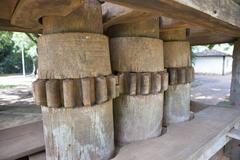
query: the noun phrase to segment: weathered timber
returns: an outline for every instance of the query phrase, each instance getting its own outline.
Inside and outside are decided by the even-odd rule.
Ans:
[[[229,0],[221,0],[223,1],[215,0],[210,1],[208,0],[201,1],[195,0],[186,1],[184,0],[168,0],[170,1],[162,0],[156,0],[150,1],[140,0],[134,0],[130,1],[126,0],[106,0],[109,2],[135,9],[148,13],[153,13],[157,16],[163,15],[164,16],[182,20],[187,22],[191,22],[191,24],[198,25],[214,31],[224,32],[225,33],[232,36],[240,36],[240,20],[238,16],[236,16],[240,14],[240,6],[234,2]]]
[[[192,72],[190,52],[190,44],[187,40],[186,28],[181,30],[177,30],[177,32],[173,31],[167,31],[161,34],[165,35],[161,38],[166,38],[164,44],[164,67],[168,68],[169,74],[169,85],[168,89],[165,93],[164,98],[164,124],[167,125],[174,123],[177,123],[189,120],[190,118],[190,83],[193,79]],[[182,37],[180,42],[179,37]]]
[[[100,5],[97,4],[100,2],[93,0],[87,0],[79,7],[74,10],[69,14],[65,16],[49,16],[42,19],[44,28],[43,33],[45,34],[50,33],[54,33],[75,32],[80,32],[78,31],[89,33],[103,33],[102,14]],[[86,18],[84,17],[91,17],[92,20],[90,21]],[[81,3],[82,0],[81,0],[77,3]],[[93,22],[95,23],[93,25],[92,21]],[[81,21],[78,20],[81,19]]]
[[[148,13],[136,10],[130,8],[115,4],[106,2],[102,5],[103,18],[104,28],[106,30],[110,27],[116,25],[127,24],[128,22],[131,26],[131,23],[140,23],[138,22],[145,20],[150,18],[148,17],[153,17],[153,15],[152,13]],[[149,24],[141,24],[145,26]],[[129,27],[129,25],[125,26],[128,27]],[[124,25],[123,27],[125,28]],[[115,32],[114,34],[116,34]]]
[[[40,22],[40,18],[47,16],[65,16],[67,15],[82,5],[84,1],[82,0],[72,0],[56,1],[40,0],[42,1],[28,0],[21,1],[23,0],[21,0],[17,5],[11,19],[11,24],[25,28],[42,28],[41,24],[38,22]]]
[[[226,136],[229,131],[235,127],[233,126],[240,122],[240,111],[237,109],[218,107],[209,107],[197,113],[192,121],[175,124],[169,126],[166,134],[158,138],[153,139],[145,141],[138,142],[125,146],[121,148],[117,156],[112,160],[157,160],[161,159],[166,160],[206,160],[212,157],[216,153],[221,150],[224,145],[231,140]]]
[[[162,83],[162,75],[159,73],[153,73],[152,76],[151,82],[152,80],[151,85],[151,91],[153,94],[157,94],[157,93],[161,92],[162,86],[163,88]]]
[[[43,131],[42,123],[41,121],[37,121],[37,122],[20,125],[13,127],[5,129],[1,129],[0,136],[0,159],[3,160],[12,160],[21,158],[44,150],[44,146]]]
[[[144,37],[155,38],[159,38],[159,17],[157,17],[153,18],[149,16],[144,19],[144,21],[139,21],[135,22],[127,23],[122,24],[114,25],[108,28],[107,33],[110,37],[127,37],[130,35],[133,37]]]
[[[107,86],[107,82],[105,77],[101,76],[102,77],[97,77],[96,80],[96,103],[99,104],[104,102],[108,100]]]
[[[158,39],[149,38],[141,37],[132,37],[128,36],[130,37],[121,37],[111,38],[110,41],[111,46],[110,47],[111,57],[112,67],[115,71],[122,72],[152,72],[163,71],[163,58],[162,60],[163,52],[162,41]],[[144,52],[148,53],[144,55],[144,57],[142,52]]]
[[[130,143],[141,140],[145,140],[151,138],[157,137],[161,135],[162,125],[163,103],[163,93],[158,94],[144,96],[140,95],[136,96],[131,96],[123,95],[118,98],[114,99],[114,118],[115,138],[116,144],[121,146]]]
[[[61,93],[61,87],[60,89],[61,84],[60,84],[61,82],[57,80],[48,80],[46,83],[46,92],[47,102],[47,106],[52,107],[61,107],[62,103],[60,102],[62,102]]]
[[[163,44],[161,40],[159,40],[159,20],[153,17],[153,19],[151,19],[130,23],[123,23],[117,24],[109,28],[109,34],[113,36],[110,40],[110,49],[112,68],[114,72],[123,72],[122,78],[119,82],[120,86],[124,89],[124,94],[131,92],[131,95],[122,95],[114,100],[114,119],[115,137],[116,145],[123,145],[140,140],[144,140],[155,137],[160,136],[162,128],[163,102],[163,93],[151,94],[152,73],[156,73],[164,71],[163,60]],[[133,82],[133,86],[125,83]],[[134,83],[136,78],[136,84]]]
[[[165,105],[164,110],[164,123],[167,125],[174,123],[181,122],[189,120],[190,116],[190,92],[191,86],[188,82],[188,84],[184,84],[170,85],[169,84],[168,89],[165,93],[164,104]]]
[[[62,160],[71,159],[92,160],[93,159],[102,160],[109,159],[112,155],[114,151],[114,143],[113,126],[112,101],[108,101],[108,102],[98,105],[95,107],[84,107],[68,109],[69,108],[54,108],[42,107],[43,122],[45,139],[46,153],[47,159],[54,160],[58,158]]]
[[[52,16],[47,16],[43,17],[43,27],[44,35],[38,40],[39,62],[39,79],[48,79],[46,86],[50,83],[53,88],[49,91],[53,90],[61,94],[50,94],[50,98],[54,99],[50,105],[42,107],[44,135],[46,150],[46,156],[48,160],[53,160],[57,159],[62,160],[70,159],[93,160],[91,159],[100,160],[110,159],[114,152],[113,119],[112,104],[112,100],[108,100],[107,91],[107,85],[105,77],[111,74],[110,58],[108,44],[108,38],[101,34],[103,29],[100,2],[96,0],[86,0],[83,5],[79,9],[64,17]],[[52,108],[51,106],[55,105],[60,108]],[[47,89],[47,101],[48,99],[48,86]],[[82,105],[77,104],[78,100]],[[83,105],[88,107],[80,107]],[[61,99],[57,100],[58,96]]]
[[[240,103],[240,97],[239,99],[240,93],[240,63],[239,64],[240,60],[240,40],[239,40],[234,43],[233,59],[232,70],[232,78],[231,82],[230,99],[231,103],[236,104],[234,105],[239,105]]]
[[[33,83],[33,90],[35,102],[38,105],[47,105],[46,89],[46,80],[42,80],[40,79],[34,82]]]
[[[109,53],[108,38],[104,35],[89,33],[55,33],[57,34],[52,34],[41,36],[38,41],[39,61],[39,71],[38,76],[42,79],[50,79],[81,78],[89,76],[91,77],[95,77],[98,75],[109,75],[111,72],[110,58]]]
[[[69,108],[76,106],[75,101],[75,90],[74,81],[71,79],[67,79],[69,80],[63,80],[63,91],[64,103],[64,107],[71,107]]]
[[[169,42],[164,42],[164,65],[166,68],[177,67],[184,67],[191,66],[190,51],[190,43],[186,41],[173,41]]]

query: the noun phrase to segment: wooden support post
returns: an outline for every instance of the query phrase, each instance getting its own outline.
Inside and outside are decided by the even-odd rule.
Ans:
[[[163,60],[163,45],[161,40],[159,40],[159,18],[150,18],[148,19],[134,23],[129,23],[114,25],[108,29],[108,33],[111,37],[110,42],[110,50],[112,66],[113,71],[120,73],[119,82],[121,90],[124,94],[114,100],[114,118],[115,138],[117,145],[124,145],[136,141],[143,140],[159,136],[161,136],[163,111],[163,93],[158,92],[152,95],[151,91],[154,90],[158,91],[161,90],[161,80],[159,80],[159,76],[155,76],[154,81],[160,83],[154,85],[154,89],[151,88],[152,78],[151,73],[156,72],[164,71]],[[127,84],[131,85],[123,85],[124,81]]]
[[[232,104],[236,105],[240,105],[240,97],[239,99],[240,95],[240,39],[236,41],[234,45],[233,57],[232,74],[231,87],[230,96],[230,100]]]
[[[171,123],[176,123],[185,121],[190,119],[190,90],[191,86],[189,81],[191,81],[192,69],[188,69],[191,65],[190,52],[190,44],[187,40],[187,29],[179,29],[175,30],[164,31],[160,32],[160,38],[164,40],[164,66],[168,69],[169,73],[169,89],[165,92],[164,101],[164,124],[167,125]]]
[[[82,6],[67,16],[63,17],[55,16],[47,16],[43,17],[43,31],[44,35],[40,37],[38,42],[39,58],[39,78],[46,81],[46,89],[47,105],[42,106],[43,123],[46,152],[46,156],[48,160],[78,160],[101,160],[110,159],[114,152],[113,116],[112,105],[112,100],[108,99],[107,90],[107,82],[105,77],[111,74],[110,56],[107,37],[102,35],[103,31],[101,5],[97,0],[86,0]],[[114,84],[109,89],[112,91],[110,96],[116,96],[113,90]],[[45,101],[44,98],[39,100],[43,105]],[[41,89],[39,93],[43,98],[44,96]]]

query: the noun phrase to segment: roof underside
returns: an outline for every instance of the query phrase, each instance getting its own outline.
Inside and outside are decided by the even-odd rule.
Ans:
[[[185,1],[187,0],[153,0],[149,1],[141,0],[107,0],[106,5],[107,3],[108,7],[103,8],[104,23],[105,29],[112,25],[126,21],[131,22],[131,20],[135,19],[137,15],[141,16],[140,12],[157,16],[164,16],[172,19],[171,23],[161,26],[163,30],[174,29],[183,27],[190,28],[190,40],[192,44],[222,43],[227,42],[232,42],[240,36],[240,17],[239,19],[240,11],[240,0],[195,0]],[[42,28],[39,19],[44,16],[49,16],[53,15],[62,16],[66,16],[83,4],[83,0],[63,0],[59,1],[39,0],[38,1],[32,0],[0,0],[0,30],[30,32],[35,32],[42,33]]]

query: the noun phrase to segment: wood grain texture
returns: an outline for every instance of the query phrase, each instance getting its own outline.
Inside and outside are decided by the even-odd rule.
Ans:
[[[119,23],[108,28],[107,33],[109,37],[130,37],[128,36],[135,37],[144,37],[155,38],[159,38],[159,17],[154,17],[148,16],[150,17],[143,19],[145,20],[140,20],[136,22],[123,23],[117,22]]]
[[[234,2],[230,0],[210,0],[212,1],[206,0],[167,0],[169,1],[163,0],[154,0],[150,1],[140,0],[106,0],[109,2],[114,3],[125,6],[130,8],[139,10],[143,12],[149,12],[159,16],[163,16],[170,17],[176,19],[180,19],[187,22],[207,28],[213,31],[223,32],[229,35],[235,36],[240,34],[240,28],[237,26],[240,26],[240,20],[238,16],[236,16],[240,14],[240,6]]]
[[[155,72],[164,70],[163,65],[163,49],[162,45],[163,45],[162,41],[158,39],[139,37],[120,37],[116,38],[111,38],[110,41],[110,47],[111,59],[112,67],[113,71],[124,72]]]
[[[38,122],[31,123],[10,128],[1,130],[0,133],[0,159],[3,160],[11,160],[21,158],[44,150],[44,144],[43,133],[42,122],[38,121]]]
[[[32,83],[32,87],[34,96],[35,102],[37,105],[47,105],[46,89],[46,80],[39,80],[41,79],[37,80]]]
[[[33,0],[21,0],[16,7],[11,19],[11,24],[25,28],[42,28],[41,24],[39,22],[40,18],[46,16],[65,16],[81,6],[82,5],[84,1],[82,0],[67,0],[55,1],[41,0],[37,1]]]
[[[96,0],[85,0],[82,5],[69,14],[65,16],[60,16],[46,15],[46,16],[42,18],[43,26],[43,33],[45,34],[54,33],[75,32],[97,33],[103,33],[102,15],[100,2]],[[87,17],[92,17],[90,18],[85,18]]]
[[[42,107],[42,108],[44,135],[46,147],[46,153],[47,159],[56,160],[77,159],[86,160],[95,159],[102,160],[109,159],[112,157],[114,150],[113,120],[112,101],[105,102],[106,103],[92,107],[72,108],[74,109],[61,108],[61,109]]]
[[[41,36],[38,41],[39,63],[39,70],[38,74],[39,78],[44,79],[55,79],[74,78],[93,77],[99,75],[107,75],[111,74],[110,55],[109,56],[108,37],[99,34],[83,33],[59,33],[57,34],[53,34]]]
[[[239,77],[240,69],[240,40],[238,39],[239,40],[235,42],[234,45],[233,57],[232,74],[231,86],[230,93],[230,99],[231,103],[236,104],[234,105],[239,105],[240,103],[240,97],[239,99],[240,91],[240,75]]]
[[[164,124],[167,125],[174,123],[177,123],[189,120],[190,116],[190,91],[191,85],[189,84],[179,84],[177,85],[170,85],[169,84],[168,89],[165,93],[164,98]]]
[[[209,107],[203,110],[196,114],[194,119],[192,121],[176,124],[170,125],[166,134],[158,138],[139,142],[127,145],[120,149],[120,151],[116,157],[112,160],[178,160],[206,160],[210,158],[224,146],[230,139],[226,135],[240,120],[240,111],[236,109],[217,107]]]
[[[47,102],[47,106],[51,107],[55,107],[56,108],[61,107],[62,103],[61,90],[61,82],[57,80],[48,80],[46,83],[46,92]]]
[[[114,120],[115,136],[115,140],[118,145],[126,145],[126,144],[141,140],[144,140],[155,137],[160,136],[162,128],[163,103],[163,93],[155,95],[140,96],[129,96],[125,95],[118,98],[114,99]]]
[[[169,42],[165,42],[163,43],[164,49],[164,66],[167,68],[176,67],[174,68],[180,67],[184,67],[191,66],[190,51],[190,43],[186,41],[173,41]]]

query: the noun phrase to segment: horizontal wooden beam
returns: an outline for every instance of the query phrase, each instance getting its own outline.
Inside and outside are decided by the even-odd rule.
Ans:
[[[8,31],[23,32],[38,33],[42,33],[42,30],[37,28],[33,28],[32,30],[32,28],[28,29],[30,28],[24,28],[20,27],[10,24],[10,21],[9,20],[1,19],[0,17],[0,30],[3,31]]]
[[[240,17],[239,19],[240,11],[240,6],[232,0],[200,0],[202,1],[196,0],[139,0],[105,0],[110,2],[127,7],[135,9],[140,11],[157,15],[162,15],[168,17],[174,18],[180,20],[204,27],[210,30],[222,32],[231,36],[235,36],[240,37]]]
[[[192,46],[193,45],[203,45],[212,44],[229,43],[233,42],[238,38],[236,37],[230,36],[223,33],[214,32],[203,28],[201,27],[193,26],[195,27],[191,27],[189,35],[189,40]]]

